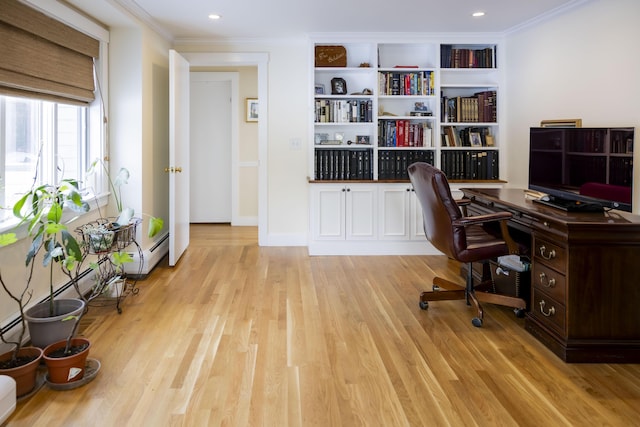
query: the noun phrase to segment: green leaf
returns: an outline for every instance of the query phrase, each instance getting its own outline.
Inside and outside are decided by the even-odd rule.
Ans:
[[[127,263],[131,263],[134,261],[130,254],[127,252],[116,252],[112,254],[112,258],[113,262],[116,266],[120,266],[123,264]]]
[[[0,247],[10,245],[18,241],[15,233],[2,233],[4,234],[0,234]]]
[[[62,217],[62,211],[63,211],[62,207],[59,203],[55,202],[50,207],[47,215],[47,219],[52,222],[59,223]]]
[[[79,245],[77,241],[72,234],[65,229],[61,231],[62,239],[63,244],[67,254],[75,260],[82,259],[82,253]]]
[[[78,318],[78,316],[74,315],[69,315],[62,319],[61,321],[66,322],[64,321],[77,320]]]
[[[51,235],[53,235],[59,232],[61,232],[67,229],[66,225],[58,223],[50,223],[46,224],[45,229],[46,234]]]
[[[164,222],[161,218],[151,217],[149,221],[148,236],[150,238],[154,237],[156,235],[162,230]]]

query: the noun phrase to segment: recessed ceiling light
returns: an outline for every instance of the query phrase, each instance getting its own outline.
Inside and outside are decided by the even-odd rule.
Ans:
[[[475,12],[471,15],[474,17],[480,17],[485,15],[485,13],[481,11],[477,11],[479,12]]]
[[[221,16],[217,14],[210,14],[208,15],[209,19],[213,20],[217,20],[221,18]]]

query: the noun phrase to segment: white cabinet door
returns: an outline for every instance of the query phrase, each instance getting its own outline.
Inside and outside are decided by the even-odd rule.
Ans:
[[[410,223],[411,221],[410,236],[411,240],[427,240],[424,231],[422,208],[417,198],[414,190],[412,189],[410,192]]]
[[[312,196],[311,200],[312,206],[312,227],[314,240],[344,240],[346,237],[345,226],[346,196],[345,186],[341,184],[312,185]]]
[[[377,187],[373,185],[360,184],[356,185],[349,184],[345,186],[346,200],[346,238],[349,240],[372,240],[377,238],[376,222],[377,216]]]
[[[411,226],[410,223],[410,204],[411,184],[385,184],[379,186],[379,193],[380,201],[379,205],[380,225],[379,236],[381,240],[405,240],[409,239]]]
[[[377,189],[376,185],[358,184],[346,184],[317,184],[312,185],[311,210],[312,236],[314,240],[361,240],[376,239],[377,235],[376,211],[377,207]]]

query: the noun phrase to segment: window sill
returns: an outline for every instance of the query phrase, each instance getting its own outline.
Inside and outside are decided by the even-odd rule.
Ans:
[[[110,193],[106,193],[101,195],[88,197],[87,199],[90,205],[90,209],[88,212],[81,214],[74,212],[66,212],[63,216],[63,224],[69,224],[84,216],[97,211],[108,204]],[[19,222],[13,215],[8,219],[0,223],[0,234],[11,232],[15,232],[17,236],[18,240],[20,240],[26,237],[28,233],[26,224],[17,228]]]

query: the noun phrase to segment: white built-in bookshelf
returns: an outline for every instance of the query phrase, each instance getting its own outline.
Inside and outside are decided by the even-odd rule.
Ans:
[[[311,42],[310,55],[313,83],[310,91],[312,117],[309,174],[311,193],[311,253],[335,253],[335,241],[343,240],[351,243],[345,253],[378,253],[372,242],[384,242],[386,248],[379,253],[413,253],[410,245],[395,246],[391,243],[419,241],[424,248],[421,214],[408,179],[407,166],[416,161],[428,162],[442,169],[453,183],[461,185],[500,185],[503,179],[501,172],[500,99],[501,72],[498,66],[498,41],[453,40],[361,41],[316,39]]]

